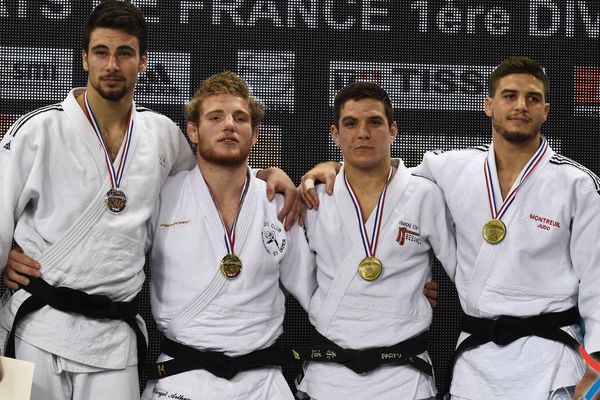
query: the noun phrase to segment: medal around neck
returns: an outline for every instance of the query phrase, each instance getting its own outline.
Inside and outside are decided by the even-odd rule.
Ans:
[[[105,199],[105,203],[108,211],[114,214],[118,214],[122,212],[126,206],[127,200],[125,193],[119,188],[111,188],[106,194]]]
[[[505,237],[507,229],[505,224],[501,220],[497,219],[491,219],[484,225],[483,230],[483,236],[486,241],[491,244],[497,244],[501,242]]]
[[[239,276],[242,270],[242,263],[240,259],[234,254],[228,254],[223,257],[220,263],[220,269],[222,274],[228,279],[234,279]]]
[[[381,261],[377,258],[372,256],[368,256],[361,260],[359,264],[358,270],[359,274],[364,280],[368,281],[372,281],[377,279],[381,274],[383,266]]]

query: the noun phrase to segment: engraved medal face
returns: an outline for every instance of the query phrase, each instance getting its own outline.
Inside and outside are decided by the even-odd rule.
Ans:
[[[497,244],[501,242],[504,238],[506,234],[506,226],[501,220],[497,219],[491,219],[484,225],[483,230],[483,236],[486,241],[491,244]]]
[[[372,281],[376,279],[380,276],[383,267],[381,262],[378,258],[371,256],[363,258],[359,264],[358,270],[359,274],[364,280],[368,281]]]
[[[236,255],[232,254],[228,254],[224,256],[220,263],[220,268],[221,272],[225,277],[229,279],[233,279],[240,275],[242,268],[242,263],[240,259]]]
[[[127,200],[125,193],[121,189],[117,188],[112,188],[106,193],[105,200],[106,206],[109,212],[114,213],[112,214],[117,214],[121,213],[126,206]]]

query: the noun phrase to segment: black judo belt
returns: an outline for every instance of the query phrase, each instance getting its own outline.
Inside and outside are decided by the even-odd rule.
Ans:
[[[577,352],[580,342],[560,328],[580,323],[580,316],[577,306],[565,311],[549,313],[524,318],[508,316],[502,316],[497,319],[478,318],[463,313],[461,327],[462,331],[472,334],[459,344],[455,351],[453,361],[449,369],[448,389],[455,363],[459,356],[464,352],[475,347],[491,342],[501,346],[505,346],[523,337],[536,336],[549,340],[562,343]]]
[[[428,331],[424,332],[415,337],[391,346],[361,350],[344,349],[325,337],[315,330],[313,334],[313,346],[292,348],[292,355],[296,360],[338,363],[345,366],[358,374],[365,373],[387,364],[406,365],[413,367],[432,377],[432,366],[426,361],[416,356],[427,350],[427,343]]]
[[[168,339],[164,337],[161,347],[161,352],[173,358],[172,360],[150,364],[148,371],[148,379],[158,379],[193,370],[203,369],[218,377],[223,378],[228,380],[234,377],[238,372],[271,366],[281,366],[284,362],[284,357],[277,344],[271,346],[267,348],[255,351],[248,354],[236,357],[230,357],[221,352],[199,350]]]
[[[15,316],[12,328],[7,339],[5,355],[9,357],[15,357],[15,331],[18,323],[27,315],[47,305],[63,312],[79,314],[92,319],[101,319],[120,320],[126,323],[134,330],[137,340],[138,370],[142,370],[141,366],[145,365],[147,347],[144,334],[138,325],[136,319],[138,311],[138,296],[132,302],[116,302],[104,295],[91,295],[81,291],[66,287],[53,287],[41,278],[29,277],[30,285],[22,287],[32,295],[22,303]]]

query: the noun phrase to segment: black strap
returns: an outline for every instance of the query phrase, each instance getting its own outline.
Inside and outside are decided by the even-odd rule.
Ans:
[[[121,320],[125,322],[134,330],[137,340],[138,370],[141,374],[146,359],[147,347],[145,337],[136,320],[139,301],[137,296],[132,302],[115,302],[104,295],[91,295],[81,291],[66,287],[53,287],[41,278],[29,277],[30,285],[22,287],[32,295],[22,303],[15,315],[12,327],[7,339],[5,355],[9,357],[15,357],[15,333],[17,325],[24,317],[46,305],[64,312],[79,314],[92,319],[104,319]]]
[[[505,346],[523,337],[535,336],[562,343],[577,352],[579,345],[578,341],[560,328],[576,324],[580,322],[580,315],[576,306],[566,311],[542,314],[537,316],[525,317],[501,316],[497,319],[490,319],[474,317],[463,313],[461,330],[472,334],[462,341],[456,349],[447,376],[446,392],[449,391],[454,366],[457,359],[463,352],[487,343],[492,342],[500,346]]]
[[[428,331],[426,331],[415,337],[399,343],[392,346],[362,350],[345,349],[339,346],[315,330],[313,334],[313,346],[303,347],[296,347],[291,350],[293,356],[296,360],[326,362],[331,362],[343,365],[359,374],[365,373],[387,364],[408,365],[430,376],[433,375],[431,364],[417,356],[427,350]]]
[[[271,366],[281,366],[284,362],[284,358],[278,344],[237,357],[230,357],[221,352],[209,351],[202,351],[171,340],[165,337],[161,346],[161,352],[173,358],[172,360],[150,364],[148,370],[148,379],[158,379],[193,370],[199,369],[203,369],[220,378],[229,379],[233,378],[238,372]]]

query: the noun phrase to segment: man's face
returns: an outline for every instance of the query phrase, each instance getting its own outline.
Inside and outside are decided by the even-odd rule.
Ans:
[[[118,29],[104,28],[96,28],[91,32],[88,52],[84,49],[82,53],[84,70],[88,73],[88,82],[95,91],[106,100],[117,101],[126,96],[133,96],[133,92],[139,73],[145,71],[147,59],[147,54],[140,55],[139,50],[139,41],[136,37]]]
[[[536,137],[540,131],[542,124],[546,121],[549,109],[549,104],[545,102],[543,82],[532,75],[519,73],[505,76],[499,80],[496,91],[493,96],[485,99],[485,114],[492,119],[493,132],[501,136],[506,140],[514,143],[525,142]]]
[[[235,167],[247,162],[248,156],[252,147],[256,142],[258,137],[258,127],[253,129],[251,125],[251,111],[248,102],[240,97],[228,94],[209,96],[202,103],[199,124],[188,122],[187,127],[189,136],[192,142],[198,144],[198,158],[212,164]]]
[[[390,127],[386,118],[384,105],[381,101],[374,99],[362,99],[360,100],[349,100],[342,104],[340,111],[339,128],[332,124],[331,133],[333,139],[343,153],[344,161],[357,168],[364,169],[370,169],[389,164],[390,152],[390,146],[397,134],[397,129],[395,121]]]

